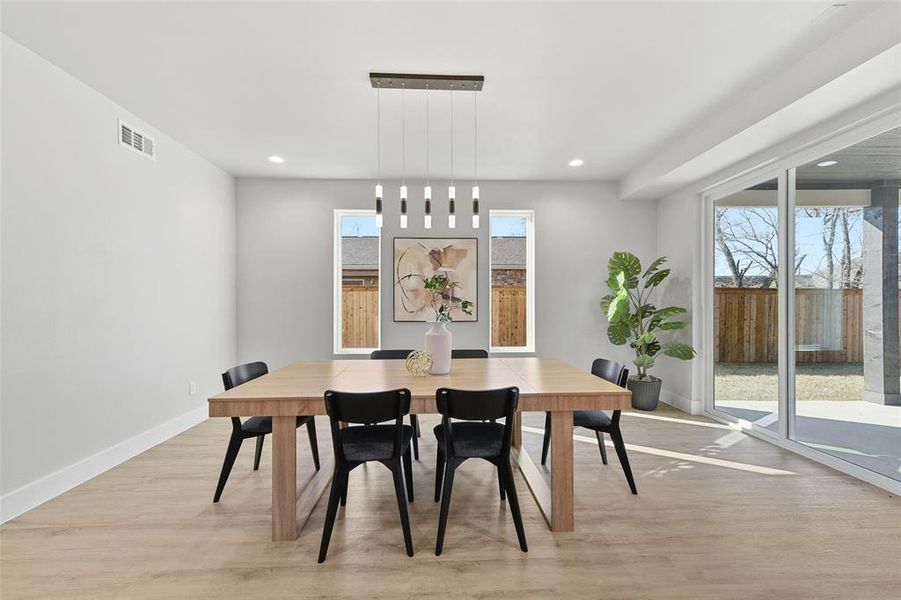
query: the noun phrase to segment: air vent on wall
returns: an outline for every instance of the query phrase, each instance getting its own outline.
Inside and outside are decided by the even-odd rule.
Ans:
[[[155,159],[155,149],[154,140],[142,132],[134,128],[120,119],[119,124],[119,143],[151,159]]]

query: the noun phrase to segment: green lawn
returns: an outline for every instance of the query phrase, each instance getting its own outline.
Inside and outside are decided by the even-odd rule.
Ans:
[[[796,365],[796,392],[798,401],[813,400],[860,400],[863,387],[863,366],[859,363],[819,363]],[[777,400],[777,368],[775,363],[718,363],[715,367],[715,393],[718,401],[758,400]]]

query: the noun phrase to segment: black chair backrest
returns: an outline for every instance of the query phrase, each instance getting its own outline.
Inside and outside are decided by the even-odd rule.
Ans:
[[[335,455],[343,458],[343,447],[341,446],[340,423],[370,424],[393,420],[397,431],[394,442],[393,455],[396,457],[400,456],[403,432],[403,417],[409,413],[411,397],[410,391],[405,388],[376,392],[357,393],[328,390],[324,395],[326,410],[330,420]]]
[[[234,367],[221,374],[225,390],[229,390],[244,383],[262,376],[268,373],[268,368],[265,362],[253,362]],[[242,424],[239,417],[231,417],[232,424],[235,431],[240,431]]]
[[[370,359],[385,360],[401,360],[406,359],[413,350],[376,350],[371,352]]]
[[[268,373],[268,368],[265,362],[253,362],[233,367],[222,374],[223,385],[227,391],[246,382],[257,378]]]
[[[504,437],[502,453],[509,452],[513,431],[514,415],[518,405],[519,391],[517,387],[489,390],[458,390],[447,388],[441,388],[436,391],[436,402],[438,411],[442,416],[442,422],[444,426],[446,446],[453,456],[453,428],[451,419],[475,421],[484,421],[493,419],[506,418],[504,426]]]
[[[598,358],[593,361],[591,369],[592,374],[620,386],[626,388],[628,377],[629,372],[627,367],[621,363],[606,359]]]
[[[457,359],[485,359],[489,357],[489,355],[487,351],[483,349],[452,349],[452,358]]]

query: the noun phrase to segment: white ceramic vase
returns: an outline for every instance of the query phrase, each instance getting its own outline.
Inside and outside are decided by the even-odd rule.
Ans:
[[[449,373],[451,363],[452,341],[452,333],[448,330],[446,322],[433,322],[430,329],[425,336],[425,351],[432,356],[431,375],[441,375]]]

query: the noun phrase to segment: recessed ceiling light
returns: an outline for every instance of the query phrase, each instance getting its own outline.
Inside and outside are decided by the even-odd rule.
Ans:
[[[281,157],[276,155],[273,155],[268,157],[269,161],[277,164],[281,164],[285,162],[284,158]]]
[[[826,160],[828,161],[824,161],[817,163],[818,168],[819,167],[827,167],[832,166],[838,163],[838,161],[834,160]]]
[[[585,162],[581,159],[577,158],[570,161],[568,162],[569,166],[573,167],[577,167],[582,166]]]

